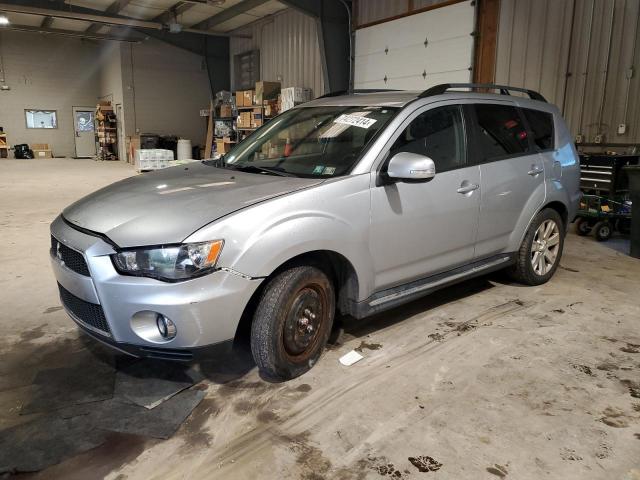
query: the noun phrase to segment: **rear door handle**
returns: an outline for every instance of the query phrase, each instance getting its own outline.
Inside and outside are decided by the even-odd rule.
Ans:
[[[533,166],[531,170],[526,173],[531,176],[535,176],[540,174],[543,173],[543,169],[536,166]]]
[[[466,194],[474,191],[478,189],[480,185],[469,183],[467,184],[466,185],[464,181],[460,188],[457,189],[457,193],[464,194]]]

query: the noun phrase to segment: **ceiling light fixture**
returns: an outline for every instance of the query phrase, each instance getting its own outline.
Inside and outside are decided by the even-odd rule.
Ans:
[[[10,24],[10,22],[7,16],[3,15],[0,15],[0,26],[6,26]]]

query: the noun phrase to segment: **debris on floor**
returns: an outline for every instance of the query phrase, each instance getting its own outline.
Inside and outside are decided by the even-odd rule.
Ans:
[[[359,346],[354,349],[357,352],[361,353],[365,350],[378,350],[382,348],[382,345],[378,343],[369,343],[365,341],[362,341]]]
[[[417,457],[408,457],[409,462],[417,468],[421,472],[434,472],[438,470],[444,465],[430,456],[419,456]]]
[[[354,350],[351,350],[351,351],[341,357],[340,357],[339,361],[342,365],[346,366],[350,366],[356,363],[362,359],[364,358],[361,354]]]
[[[489,467],[486,468],[487,472],[488,472],[500,478],[504,478],[508,475],[508,471],[506,467],[498,464],[494,464],[493,466]]]

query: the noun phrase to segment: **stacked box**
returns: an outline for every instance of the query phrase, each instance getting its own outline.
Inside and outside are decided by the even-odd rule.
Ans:
[[[237,127],[240,128],[251,128],[251,120],[252,112],[244,111],[246,112],[240,112],[237,118]]]
[[[260,81],[255,83],[255,103],[258,105],[263,105],[264,102],[268,100],[272,100],[276,99],[281,90],[281,86],[280,82],[274,82]]]
[[[311,89],[300,87],[288,87],[281,90],[281,112],[285,111],[292,108],[297,105],[310,101],[312,96]]]
[[[169,162],[174,160],[174,153],[172,150],[158,149],[140,149],[136,151],[136,169],[140,171],[147,170],[155,170],[168,167],[169,166]]]
[[[263,117],[262,108],[258,107],[253,109],[251,113],[251,128],[255,128],[259,127],[263,125]]]
[[[224,137],[221,139],[216,139],[216,153],[220,154],[224,154],[228,153],[233,146],[235,142],[232,142],[230,138],[228,137]]]
[[[264,116],[267,117],[272,117],[277,115],[278,113],[278,102],[277,98],[272,100],[265,100],[263,101],[264,111]]]

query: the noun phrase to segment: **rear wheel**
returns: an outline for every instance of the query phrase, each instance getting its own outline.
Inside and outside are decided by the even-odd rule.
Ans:
[[[554,274],[560,262],[564,241],[564,226],[560,215],[554,209],[544,209],[536,215],[527,231],[517,254],[516,263],[510,270],[511,276],[518,281],[530,285],[539,285],[548,281]]]
[[[612,225],[607,221],[603,221],[596,223],[593,229],[595,234],[595,238],[599,241],[606,241],[611,238],[613,231]]]
[[[326,274],[318,268],[310,266],[296,266],[275,275],[266,286],[254,315],[251,331],[251,346],[253,357],[262,373],[274,379],[285,380],[299,376],[309,370],[319,359],[330,335],[334,317],[335,305],[335,296],[333,286]]]
[[[576,227],[576,233],[581,236],[587,236],[591,232],[592,228],[589,222],[586,218],[578,218],[575,223]]]

